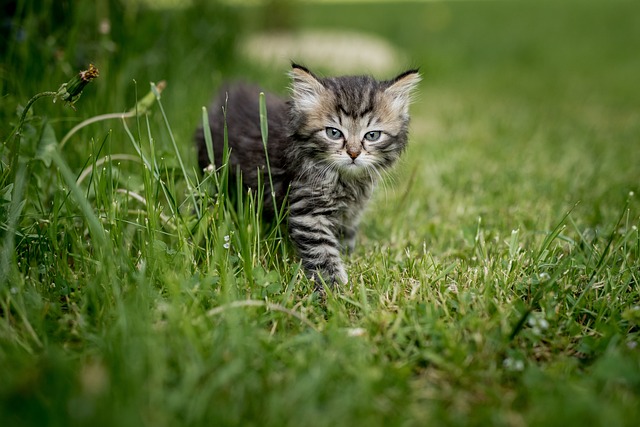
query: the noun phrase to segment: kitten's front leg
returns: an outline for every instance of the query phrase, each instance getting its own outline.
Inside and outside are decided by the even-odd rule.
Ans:
[[[348,279],[340,254],[341,245],[336,234],[337,228],[330,217],[322,212],[328,210],[323,206],[312,207],[309,201],[297,201],[292,198],[289,216],[289,229],[290,237],[296,247],[306,272],[312,277],[317,279],[321,277],[328,285],[347,283]]]

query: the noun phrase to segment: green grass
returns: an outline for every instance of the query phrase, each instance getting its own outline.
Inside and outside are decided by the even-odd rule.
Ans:
[[[280,229],[260,219],[261,193],[228,199],[229,181],[224,167],[211,176],[196,174],[191,132],[202,119],[201,109],[223,77],[239,75],[264,81],[267,87],[284,92],[286,70],[263,69],[231,54],[236,31],[251,31],[265,11],[255,8],[211,8],[164,12],[129,9],[129,3],[101,2],[96,13],[76,7],[44,43],[32,32],[22,44],[11,40],[3,48],[0,135],[4,142],[17,122],[16,107],[40,91],[55,90],[89,59],[96,61],[102,76],[87,87],[75,110],[37,100],[23,132],[20,161],[13,169],[7,145],[0,150],[0,254],[4,263],[0,278],[0,424],[5,425],[579,425],[636,426],[640,420],[640,214],[639,85],[640,5],[636,2],[442,2],[419,4],[307,5],[294,8],[299,28],[332,26],[374,32],[401,46],[426,77],[413,110],[411,147],[401,164],[380,188],[363,221],[356,253],[347,260],[351,286],[329,292],[324,302],[314,295]],[[72,136],[63,148],[53,148],[74,125],[96,115],[129,110],[148,90],[148,80],[169,82],[150,115],[90,124]],[[95,34],[99,17],[109,9],[114,23],[110,35]],[[22,22],[28,30],[47,20],[36,10]]]

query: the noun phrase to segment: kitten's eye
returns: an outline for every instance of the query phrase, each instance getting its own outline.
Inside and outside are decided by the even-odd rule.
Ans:
[[[364,137],[365,139],[366,140],[370,142],[374,142],[380,139],[381,135],[381,131],[369,131],[371,132],[367,132]]]
[[[342,139],[343,135],[341,131],[335,128],[331,127],[327,127],[325,130],[327,137],[332,140],[337,140]]]

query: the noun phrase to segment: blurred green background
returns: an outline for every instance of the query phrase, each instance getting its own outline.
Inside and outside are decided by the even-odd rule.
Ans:
[[[134,105],[136,98],[147,92],[149,81],[167,80],[166,107],[181,144],[188,147],[191,131],[198,123],[200,106],[206,105],[223,78],[243,78],[259,82],[267,89],[286,93],[286,61],[271,64],[243,54],[246,38],[285,33],[297,40],[308,30],[354,32],[383,40],[396,56],[397,63],[389,64],[383,73],[367,63],[367,53],[372,64],[379,62],[375,52],[360,52],[350,69],[384,78],[409,67],[420,66],[425,78],[418,113],[435,108],[436,97],[445,97],[446,102],[470,99],[481,110],[493,104],[527,105],[534,114],[545,114],[560,120],[566,110],[579,109],[579,114],[568,114],[568,120],[600,120],[610,112],[619,121],[629,120],[638,102],[637,80],[639,35],[638,9],[634,1],[531,1],[305,2],[289,0],[241,1],[169,0],[156,2],[137,0],[57,1],[5,0],[2,5],[0,88],[0,136],[8,134],[18,105],[23,105],[31,95],[44,90],[53,90],[90,62],[97,64],[102,75],[87,91],[76,112],[41,103],[37,112],[55,117],[60,132],[79,120],[99,113],[125,111]],[[306,54],[325,47],[314,44],[283,52],[297,55],[287,59],[305,62]],[[321,57],[310,64],[324,74],[336,74],[343,70]],[[105,135],[100,127],[87,137]],[[434,118],[420,117],[422,123]]]
[[[101,76],[87,91],[76,112],[46,103],[37,104],[37,112],[55,118],[56,130],[61,133],[80,120],[100,113],[126,111],[147,91],[149,81],[167,80],[166,107],[182,148],[189,150],[191,134],[200,119],[200,107],[207,104],[223,78],[242,78],[260,82],[266,89],[286,93],[286,60],[271,64],[245,55],[245,40],[269,34],[287,34],[295,40],[309,30],[352,32],[384,41],[397,60],[383,71],[367,64],[367,53],[372,64],[380,62],[376,52],[361,48],[349,71],[375,74],[382,79],[408,67],[419,66],[426,77],[416,111],[419,130],[443,124],[436,115],[420,115],[438,111],[438,103],[465,102],[469,114],[478,114],[499,103],[527,110],[525,114],[545,116],[560,128],[570,120],[617,121],[625,124],[636,118],[638,91],[637,78],[640,38],[638,5],[632,1],[495,1],[358,2],[236,1],[222,2],[198,0],[186,1],[98,0],[94,2],[7,0],[3,1],[0,47],[0,136],[6,136],[16,119],[16,108],[37,92],[54,89],[92,61],[100,68]],[[296,55],[286,59],[305,62],[306,54],[325,47],[314,44],[280,53]],[[325,74],[341,73],[324,55],[309,64]],[[84,138],[102,138],[109,127],[95,127]],[[84,157],[84,148],[75,146],[68,150]],[[119,127],[115,127],[114,149],[126,149],[117,145]]]

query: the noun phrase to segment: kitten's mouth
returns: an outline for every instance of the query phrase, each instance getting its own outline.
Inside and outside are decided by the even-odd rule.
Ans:
[[[347,175],[355,176],[367,173],[367,162],[360,157],[350,158],[345,158],[345,156],[340,156],[332,158],[331,163],[335,166],[336,170]]]
[[[367,168],[363,165],[361,161],[356,162],[357,159],[354,159],[348,162],[343,163],[339,165],[339,170],[343,173],[354,176],[359,175],[366,174]]]
[[[343,165],[344,166],[350,169],[358,168],[362,167],[361,161],[358,161],[357,163],[358,158],[354,158],[344,162]]]

